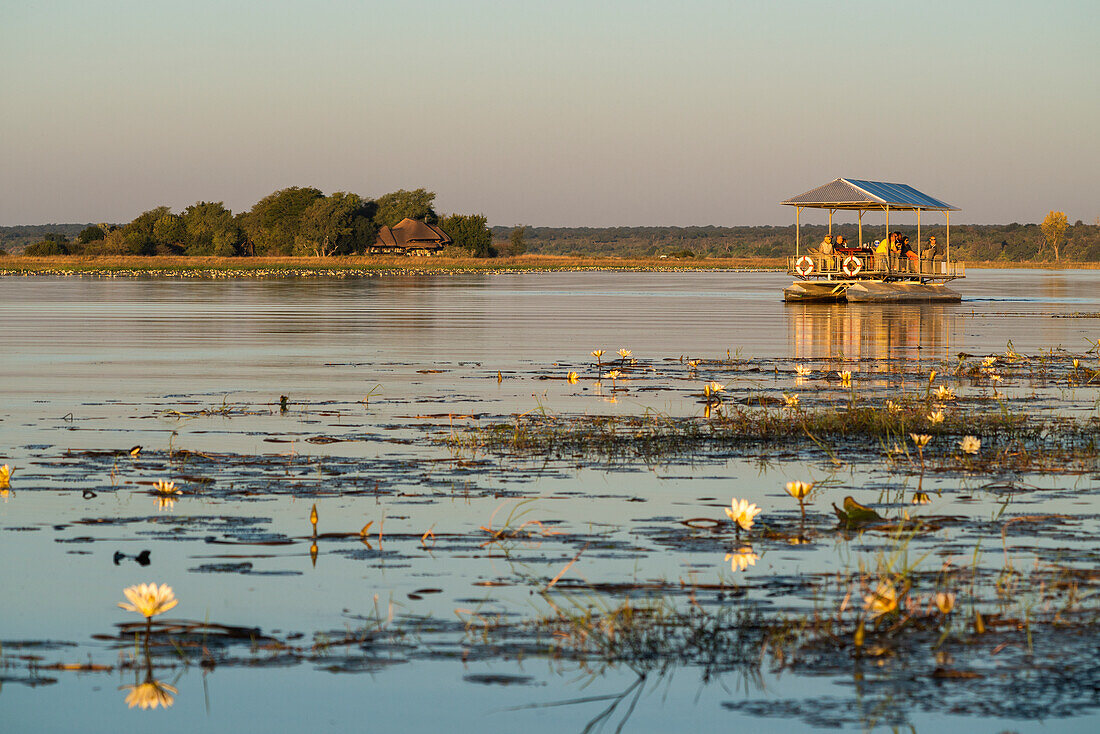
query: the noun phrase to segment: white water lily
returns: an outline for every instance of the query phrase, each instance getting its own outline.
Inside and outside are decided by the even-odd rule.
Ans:
[[[981,445],[981,441],[976,436],[968,435],[963,438],[959,443],[959,448],[966,453],[974,455],[980,451]]]
[[[181,490],[177,488],[174,482],[163,480],[159,480],[154,483],[153,488],[157,494],[170,496],[183,494]]]
[[[812,490],[814,486],[814,482],[793,481],[786,484],[786,492],[794,498],[800,501],[804,499]]]
[[[158,585],[153,583],[128,587],[123,591],[130,603],[119,603],[118,606],[122,609],[139,613],[146,617],[147,619],[165,612],[176,606],[178,602],[171,587],[166,584]]]
[[[734,498],[731,504],[731,508],[726,508],[725,511],[731,522],[735,523],[738,527],[747,531],[753,526],[755,517],[762,512],[762,509],[744,499],[739,500]]]
[[[933,601],[937,609],[943,614],[949,614],[954,608],[956,597],[954,593],[946,592],[938,592],[933,597]]]
[[[893,584],[884,581],[879,583],[877,587],[873,593],[864,597],[864,608],[872,612],[873,617],[878,617],[890,612],[897,608],[898,601],[897,592]]]

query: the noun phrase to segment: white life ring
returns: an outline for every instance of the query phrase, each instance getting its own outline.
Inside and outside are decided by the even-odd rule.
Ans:
[[[853,255],[845,259],[842,266],[842,270],[846,276],[855,276],[862,270],[863,264],[861,259]]]
[[[800,277],[805,277],[813,272],[814,267],[813,260],[808,256],[804,255],[796,262],[795,271]]]

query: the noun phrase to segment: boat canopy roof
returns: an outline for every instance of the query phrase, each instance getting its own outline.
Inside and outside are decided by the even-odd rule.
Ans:
[[[886,209],[904,211],[929,210],[936,211],[958,211],[958,208],[921,192],[906,184],[893,183],[843,178],[838,178],[830,182],[780,203],[790,206],[839,210],[873,210]]]

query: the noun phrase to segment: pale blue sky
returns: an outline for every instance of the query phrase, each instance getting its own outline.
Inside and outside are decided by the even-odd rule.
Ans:
[[[1053,207],[1090,222],[1100,215],[1100,42],[1100,2],[1089,0],[1038,2],[816,2],[429,0],[357,2],[106,1],[36,2],[0,0],[0,224],[127,220],[160,203],[179,209],[199,199],[222,200],[236,212],[285,185],[307,185],[374,196],[402,187],[436,190],[439,211],[484,212],[493,224],[580,225],[787,224],[792,212],[775,203],[838,176],[903,181],[962,207],[962,222],[1038,221]]]

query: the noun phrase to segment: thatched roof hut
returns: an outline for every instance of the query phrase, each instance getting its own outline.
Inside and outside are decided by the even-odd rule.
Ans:
[[[416,254],[426,254],[452,244],[452,238],[437,226],[406,218],[393,227],[382,227],[379,231],[377,239],[370,252],[383,253]]]

